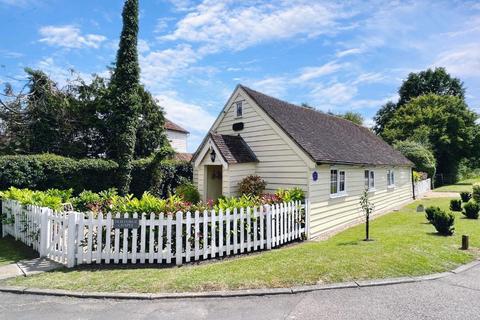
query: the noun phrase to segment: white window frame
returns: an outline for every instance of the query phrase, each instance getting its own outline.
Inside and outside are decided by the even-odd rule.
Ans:
[[[395,186],[395,170],[392,168],[387,170],[387,188],[394,188]]]
[[[242,118],[243,116],[243,102],[241,101],[237,101],[239,102],[235,102],[235,112],[236,118]],[[240,115],[239,113],[240,110]]]
[[[330,197],[333,198],[342,197],[347,196],[346,190],[347,182],[346,175],[346,171],[341,169],[335,168],[331,168],[330,173]],[[335,187],[336,188],[335,192],[332,192],[333,180],[332,181],[334,171],[336,172],[336,176]],[[342,176],[343,174],[343,190],[340,190],[340,189],[342,182],[340,177]]]
[[[376,190],[375,187],[376,184],[375,179],[375,171],[371,169],[365,169],[364,174],[364,182],[365,189],[371,192]]]

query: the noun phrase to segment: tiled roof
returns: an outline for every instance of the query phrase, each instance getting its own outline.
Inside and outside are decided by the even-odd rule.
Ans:
[[[253,90],[244,86],[240,86],[266,113],[288,135],[317,163],[388,165],[413,165],[410,161],[367,128],[353,123],[347,120],[311,109],[294,105]]]
[[[190,153],[175,153],[174,158],[174,160],[183,161],[187,161],[187,162],[191,161],[192,158],[192,154]]]
[[[243,139],[241,136],[223,135],[210,133],[210,137],[227,163],[231,164],[240,163],[256,162],[258,161],[254,153]]]
[[[175,131],[188,134],[190,132],[180,126],[167,119],[165,119],[165,128],[168,130]]]

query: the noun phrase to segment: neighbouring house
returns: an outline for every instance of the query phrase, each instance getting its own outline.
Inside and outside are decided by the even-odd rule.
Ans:
[[[203,199],[215,199],[222,195],[227,196],[237,195],[239,182],[246,176],[256,174],[267,182],[266,192],[274,192],[279,188],[299,187],[303,189],[309,202],[308,224],[309,236],[314,237],[340,229],[359,220],[363,217],[359,202],[362,192],[367,188],[375,205],[375,213],[379,214],[410,201],[413,197],[412,174],[412,163],[402,155],[368,129],[341,118],[288,103],[240,85],[238,85],[191,160],[194,165],[194,181]]]
[[[189,131],[188,131],[177,124],[165,118],[165,127],[168,140],[170,144],[176,153],[175,158],[178,160],[186,161],[190,161],[192,156],[191,153],[187,153],[187,142]]]

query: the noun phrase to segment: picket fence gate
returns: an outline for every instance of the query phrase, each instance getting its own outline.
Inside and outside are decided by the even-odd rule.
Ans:
[[[236,208],[232,210],[219,211],[211,210],[170,214],[102,214],[70,212],[55,212],[48,208],[22,205],[15,201],[9,200],[2,202],[2,211],[6,217],[6,224],[3,229],[3,236],[10,235],[30,246],[44,256],[71,267],[82,264],[137,263],[171,264],[173,259],[177,265],[194,261],[232,255],[261,250],[269,250],[285,243],[306,238],[308,203],[294,202],[261,206],[257,208]],[[131,219],[138,223],[138,227],[114,228],[115,219]]]

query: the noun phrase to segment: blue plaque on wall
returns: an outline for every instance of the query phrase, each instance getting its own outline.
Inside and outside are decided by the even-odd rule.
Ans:
[[[315,183],[318,179],[318,172],[316,171],[315,170],[312,174],[312,179]]]

